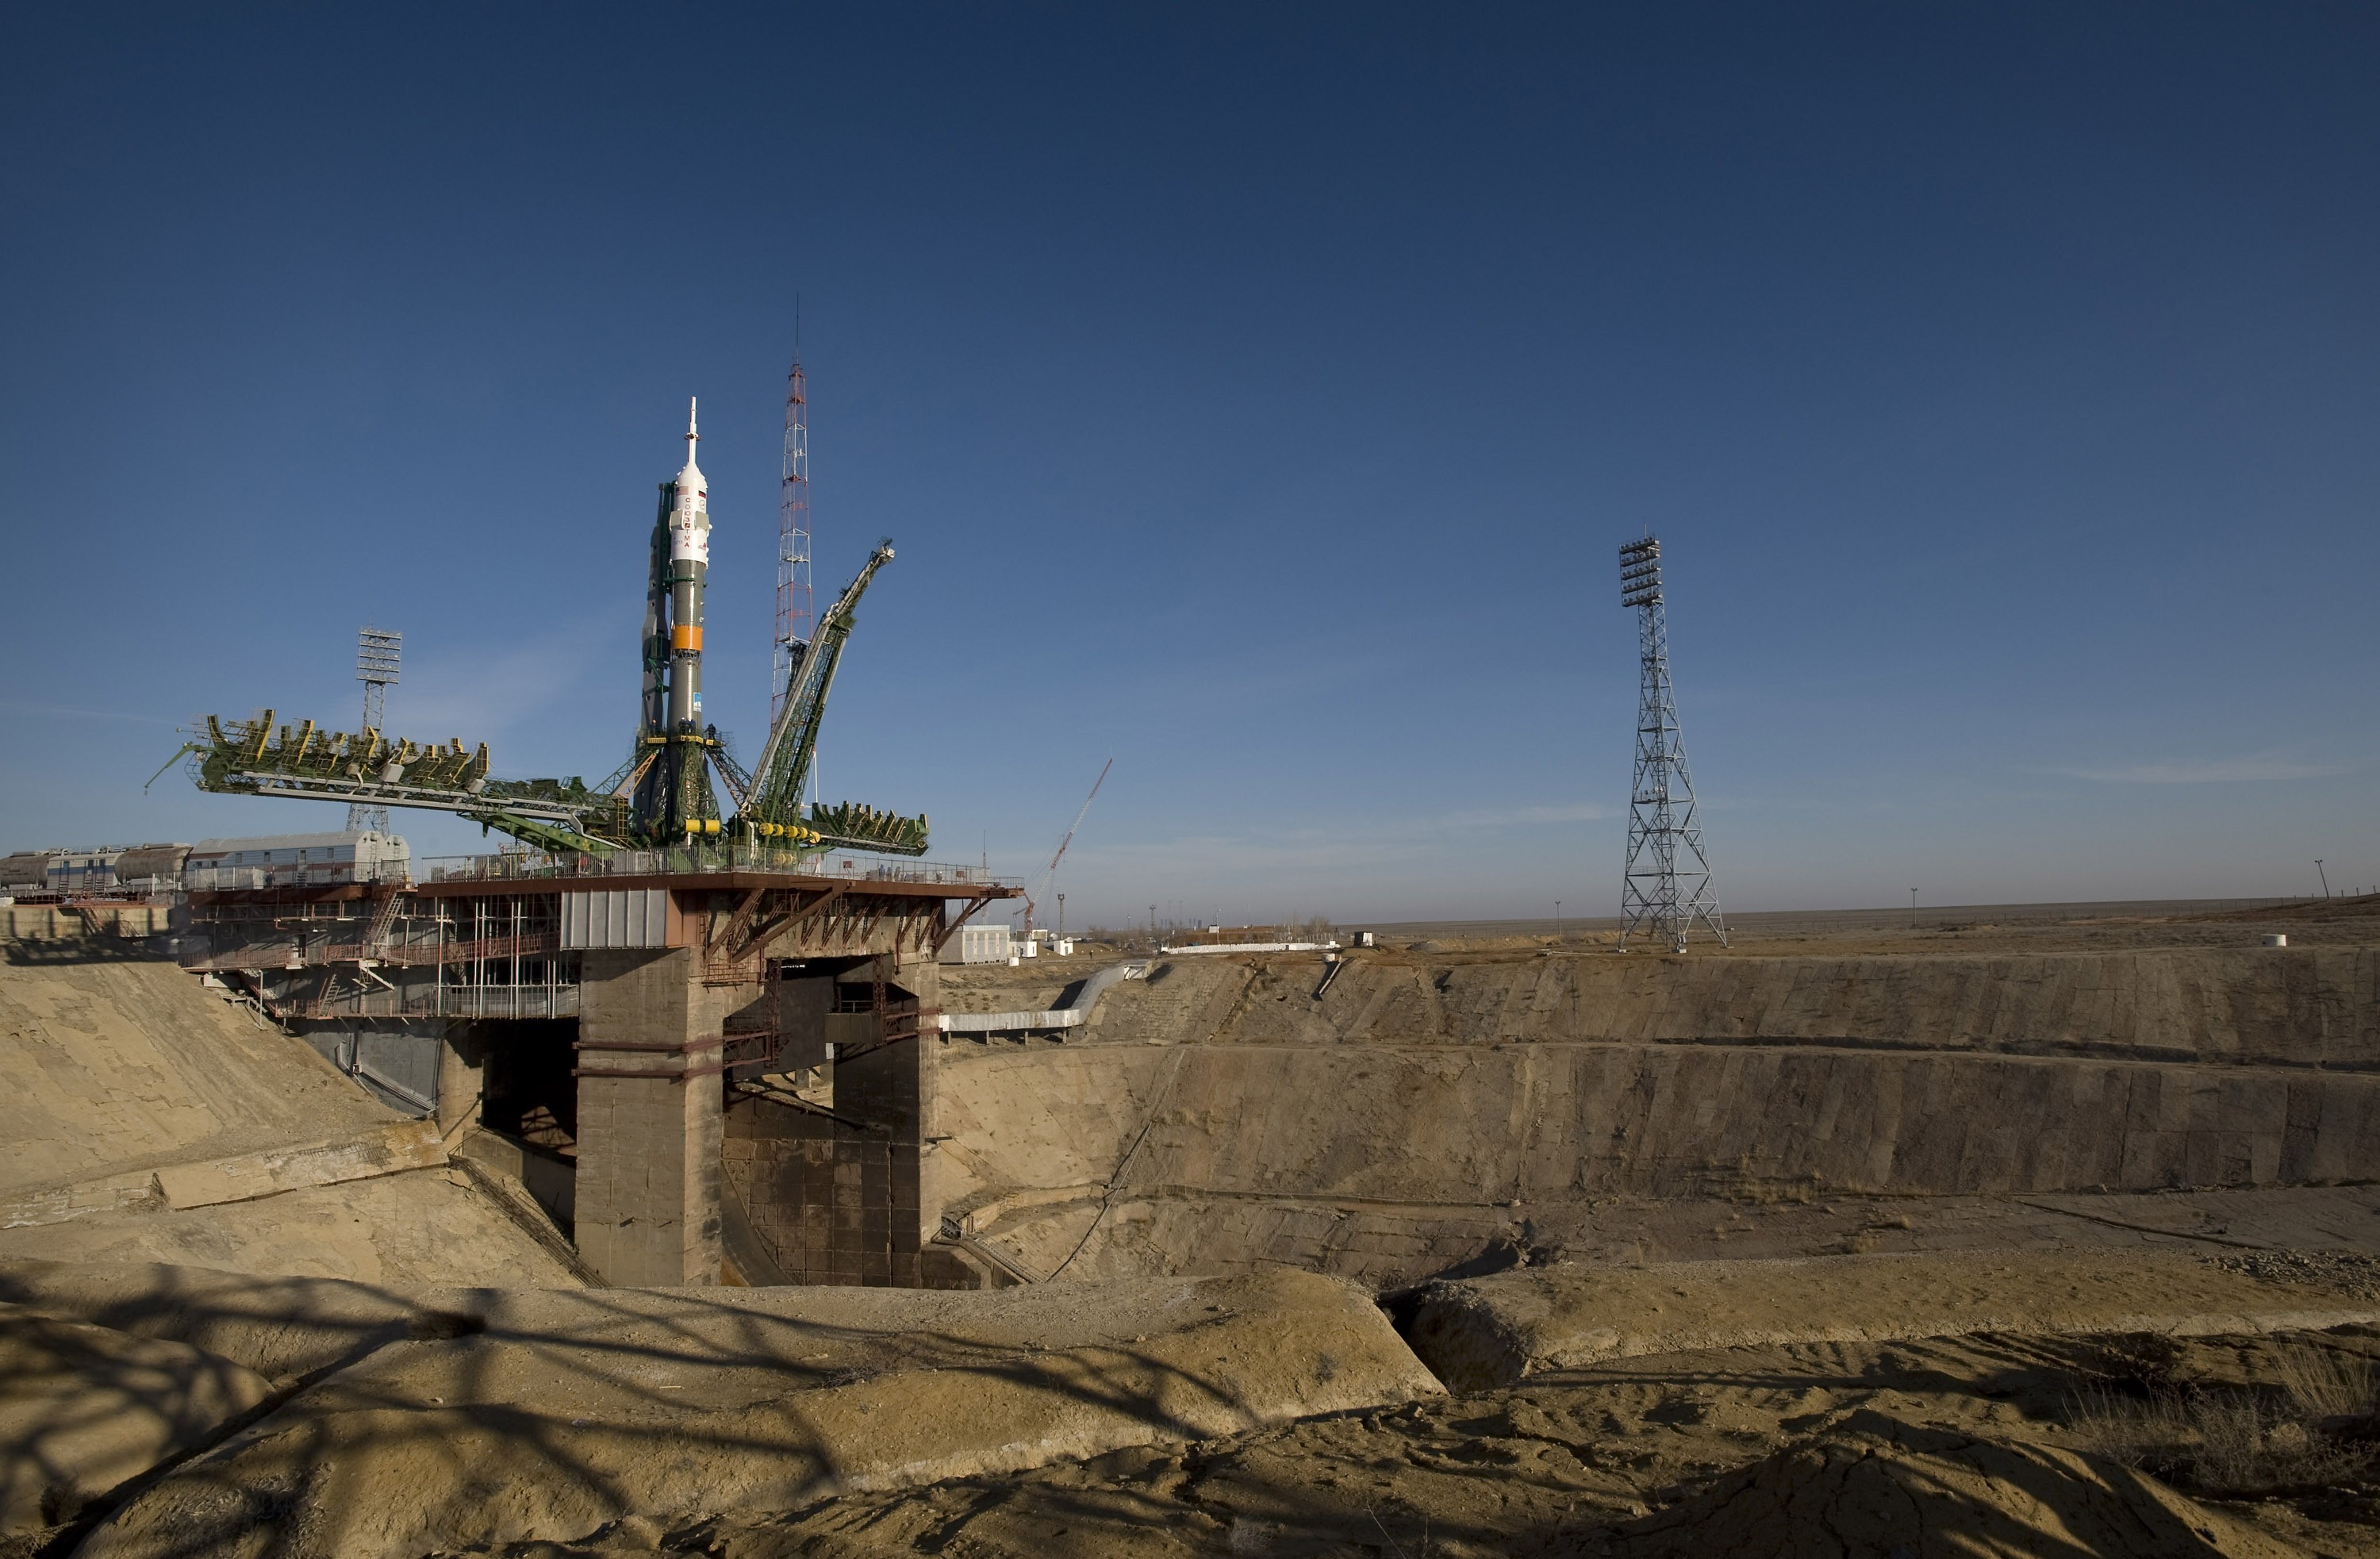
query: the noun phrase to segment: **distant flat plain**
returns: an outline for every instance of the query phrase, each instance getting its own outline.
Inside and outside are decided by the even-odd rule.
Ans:
[[[1732,941],[1866,939],[1873,936],[1966,934],[1995,932],[2015,933],[2158,926],[2175,931],[2194,925],[2235,934],[2250,920],[2273,922],[2267,929],[2303,933],[2346,911],[2357,920],[2379,907],[2367,895],[2362,898],[2241,898],[1936,906],[1734,912],[1722,915]],[[1554,937],[1609,939],[1623,924],[1616,915],[1534,919],[1408,921],[1342,920],[1341,931],[1371,931],[1386,941],[1436,940],[1465,943]],[[1697,926],[1694,941],[1702,943],[1706,934]]]

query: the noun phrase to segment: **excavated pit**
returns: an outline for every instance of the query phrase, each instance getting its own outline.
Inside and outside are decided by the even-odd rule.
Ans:
[[[2353,1185],[2380,1177],[2380,959],[2357,942],[2269,950],[2226,925],[2196,946],[1616,956],[1607,949],[1357,954],[1322,993],[1319,956],[1175,956],[1109,992],[1094,1021],[1057,1039],[951,1040],[939,1060],[939,1145],[928,1161],[929,1192],[966,1232],[1042,1277],[1230,1271],[1279,1261],[1395,1288],[1435,1275],[1531,1261],[1658,1259],[2091,1238],[2091,1217],[2072,1199]],[[1047,1003],[1063,970],[954,972],[945,1000],[984,1011]]]
[[[926,1198],[1007,1292],[927,1294],[836,1288],[589,1290],[523,1188],[358,1096],[302,1042],[267,1030],[165,968],[25,951],[0,969],[8,1125],[44,1156],[1,1188],[1,1553],[614,1553],[1014,1554],[1922,1553],[1953,1531],[1975,1553],[2380,1553],[2379,995],[2370,913],[2287,923],[2293,947],[2263,951],[2252,922],[2088,923],[2033,934],[1763,943],[1678,959],[1517,943],[1361,954],[1324,989],[1315,957],[1172,957],[1107,992],[1094,1021],[1052,1038],[934,1041]],[[950,972],[949,1009],[1038,1013],[1099,962]]]

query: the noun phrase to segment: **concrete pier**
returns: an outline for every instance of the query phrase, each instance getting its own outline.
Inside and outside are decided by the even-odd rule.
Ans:
[[[720,1281],[722,1221],[718,1163],[722,1127],[722,1030],[726,1013],[752,999],[751,988],[706,984],[697,975],[694,949],[589,952],[583,956],[578,1056],[576,1243],[583,1258],[608,1284],[627,1286],[704,1286]]]

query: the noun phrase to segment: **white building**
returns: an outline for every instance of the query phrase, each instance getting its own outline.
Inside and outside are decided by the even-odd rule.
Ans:
[[[122,847],[103,847],[96,849],[66,849],[50,856],[45,874],[45,884],[51,892],[70,895],[108,892],[117,884],[115,865]]]
[[[1014,951],[1010,929],[1004,926],[970,924],[960,927],[944,944],[939,960],[946,964],[1007,964]]]
[[[204,840],[190,849],[186,867],[186,886],[192,892],[243,890],[286,886],[321,886],[407,880],[409,864],[408,846],[401,836],[364,832]]]

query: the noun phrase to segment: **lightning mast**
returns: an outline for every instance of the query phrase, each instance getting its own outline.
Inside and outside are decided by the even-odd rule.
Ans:
[[[1649,535],[1620,548],[1622,605],[1639,612],[1640,698],[1623,887],[1621,949],[1642,930],[1681,952],[1697,918],[1724,947],[1728,940],[1718,907],[1709,889],[1711,871],[1706,858],[1666,656],[1666,623],[1658,540]]]
[[[806,410],[806,384],[796,347],[787,379],[780,506],[780,527],[771,711],[772,722],[782,713],[797,664],[807,648],[812,624],[812,591]]]
[[[358,632],[358,678],[365,684],[362,729],[375,736],[384,728],[385,688],[398,682],[402,633],[378,630],[368,625]],[[350,803],[345,829],[350,834],[364,832],[387,834],[391,825],[386,807]]]

